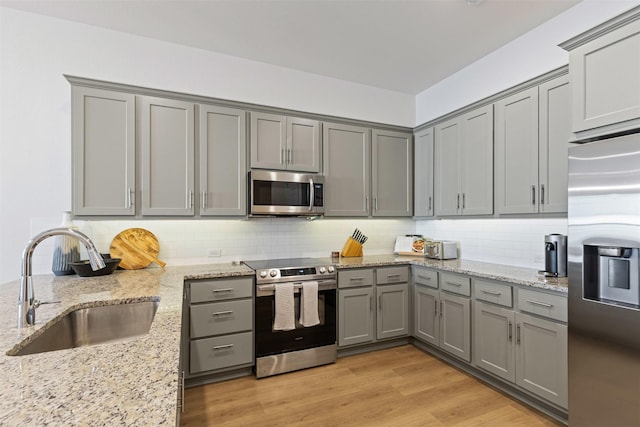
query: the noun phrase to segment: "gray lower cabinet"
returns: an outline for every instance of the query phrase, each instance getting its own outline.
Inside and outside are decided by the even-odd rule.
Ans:
[[[185,290],[186,316],[183,334],[188,338],[183,345],[183,351],[188,353],[183,357],[184,363],[188,362],[187,379],[207,375],[223,374],[227,371],[242,368],[250,369],[254,361],[253,338],[253,278],[247,277],[188,281]]]
[[[135,147],[135,96],[121,92],[77,86],[72,86],[72,142],[73,164],[72,174],[73,192],[73,212],[77,215],[98,215],[131,216],[135,214],[135,202],[134,198],[136,190],[135,179],[136,164]]]
[[[567,326],[556,321],[566,317],[566,297],[523,289],[514,289],[518,294],[515,309],[511,308],[511,286],[490,281],[476,280],[474,284],[476,299],[474,303],[474,365],[518,386],[563,408],[567,409]],[[529,315],[523,312],[528,310],[541,313],[548,318]],[[504,297],[509,297],[501,299],[498,293]]]
[[[414,267],[413,273],[414,281],[414,336],[419,339],[435,346],[467,362],[471,362],[471,310],[469,296],[469,278],[461,275],[441,272]]]
[[[251,167],[255,168],[315,172],[319,172],[321,168],[321,158],[320,125],[318,121],[308,119],[265,113],[251,112]]]
[[[439,216],[492,214],[493,208],[493,105],[487,105],[435,126],[434,173],[435,214]]]
[[[364,217],[369,216],[369,204],[370,186],[371,132],[369,128],[330,123],[323,123],[323,161],[325,180],[325,216],[341,216]]]
[[[568,77],[564,75],[496,102],[496,189],[497,209],[499,214],[548,213],[562,213],[567,211],[567,153],[570,135],[570,89]]]
[[[413,215],[413,169],[412,135],[408,133],[393,132],[374,129],[372,133],[372,216],[400,217]]]
[[[246,112],[242,110],[210,105],[198,105],[199,115],[199,216],[226,215],[246,215],[246,198],[247,185],[246,172]]]
[[[194,216],[195,196],[195,138],[194,104],[189,102],[154,97],[140,96],[138,100],[141,154],[141,192],[142,196],[141,211],[142,215],[165,215]]]
[[[344,270],[338,272],[338,346],[343,347],[358,344],[364,344],[386,339],[407,336],[409,332],[409,270],[407,266],[398,266],[373,269],[364,268],[360,269]]]
[[[419,132],[414,135],[414,217],[432,217],[434,213],[433,207],[434,203],[433,193],[434,189],[434,128],[430,127]]]
[[[617,132],[629,130],[640,126],[640,40],[640,8],[636,7],[560,45],[570,52],[569,61],[572,86],[572,129],[578,139],[591,138]]]

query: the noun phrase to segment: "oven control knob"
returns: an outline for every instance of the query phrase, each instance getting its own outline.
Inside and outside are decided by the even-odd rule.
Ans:
[[[264,279],[265,278],[267,277],[267,271],[265,270],[263,271],[261,271],[259,275],[260,275],[260,277]]]
[[[278,273],[278,271],[274,269],[272,271],[271,269],[269,273],[271,277],[276,277]]]
[[[328,268],[328,272],[330,273],[334,273],[334,268],[333,266],[329,266]]]
[[[325,267],[320,267],[319,270],[320,274],[324,274],[326,271]]]

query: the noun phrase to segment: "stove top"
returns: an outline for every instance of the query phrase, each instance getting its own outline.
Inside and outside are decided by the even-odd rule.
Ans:
[[[275,269],[298,268],[322,266],[332,265],[330,258],[289,258],[287,259],[255,260],[251,261],[244,261],[244,264],[250,268],[255,270],[268,269]]]

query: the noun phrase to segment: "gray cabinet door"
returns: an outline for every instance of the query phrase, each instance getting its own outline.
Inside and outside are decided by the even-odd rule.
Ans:
[[[540,186],[539,205],[539,213],[566,213],[568,196],[567,164],[571,121],[571,92],[568,76],[563,76],[539,85],[539,182]]]
[[[473,357],[475,365],[491,373],[509,381],[515,382],[515,358],[513,342],[514,341],[515,313],[511,310],[475,301],[474,306],[474,319],[473,323],[474,339],[474,351]]]
[[[441,337],[440,342],[440,348],[468,362],[471,362],[470,306],[470,302],[469,298],[461,297],[442,292],[440,292]]]
[[[435,126],[434,165],[434,184],[435,216],[444,216],[457,215],[460,207],[459,159],[460,155],[461,125],[459,117]]]
[[[440,338],[439,305],[439,292],[424,286],[415,286],[414,297],[414,334],[416,338],[431,344],[435,346],[439,346]]]
[[[462,131],[461,135],[460,164],[459,171],[460,175],[461,211],[463,215],[493,214],[493,123],[493,105],[488,105],[463,115],[461,119]]]
[[[286,117],[272,114],[251,112],[251,168],[279,169],[286,169],[287,150],[286,149]]]
[[[321,153],[320,126],[318,121],[307,119],[291,117],[287,117],[286,121],[287,129],[287,169],[296,171],[317,172],[321,171]]]
[[[373,287],[362,287],[364,288],[342,289],[338,291],[339,302],[338,331],[338,346],[345,346],[370,342],[374,340],[374,328],[373,291]]]
[[[640,20],[635,20],[625,25],[615,22],[616,29],[599,37],[591,37],[588,42],[570,51],[570,70],[573,89],[573,101],[572,105],[573,115],[573,131],[578,132],[610,125],[608,133],[637,126],[640,118],[640,64]],[[617,129],[611,125],[621,124]]]
[[[246,132],[246,111],[210,105],[199,105],[199,211],[201,216],[218,215],[244,215],[246,211]]]
[[[194,180],[195,145],[194,136],[194,105],[188,102],[152,97],[139,97],[139,117],[141,141],[142,165],[142,215],[193,215],[195,199]]]
[[[74,86],[72,90],[73,102],[72,120],[73,162],[73,210],[75,215],[135,215],[134,197],[135,189],[135,96],[126,93]]]
[[[409,309],[408,304],[409,300],[408,289],[408,283],[400,284],[379,286],[376,288],[377,306],[377,321],[376,339],[383,339],[409,335],[409,330],[408,322],[409,318]]]
[[[433,206],[434,152],[434,128],[428,128],[417,133],[414,137],[414,217],[429,217],[433,216]]]
[[[552,402],[564,408],[568,407],[567,326],[557,323],[518,313],[516,317],[516,384],[523,388]]]
[[[518,93],[496,102],[496,126],[495,135],[496,141],[497,205],[498,213],[503,214],[532,213],[537,212],[538,196],[538,86]]]
[[[369,212],[371,141],[369,128],[329,123],[323,123],[323,160],[325,180],[325,216],[368,216]]]
[[[392,216],[397,217],[413,215],[413,179],[412,138],[412,134],[377,130],[372,130],[372,191],[373,203],[372,216]]]

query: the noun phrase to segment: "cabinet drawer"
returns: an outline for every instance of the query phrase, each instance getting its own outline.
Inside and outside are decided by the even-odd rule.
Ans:
[[[483,280],[474,279],[474,287],[475,299],[489,302],[507,307],[513,307],[512,291],[512,287],[508,285],[500,284]]]
[[[438,275],[437,271],[415,268],[414,267],[413,274],[413,280],[415,284],[421,285],[437,289],[438,287]]]
[[[245,300],[211,303],[207,304],[193,305],[190,308],[190,338],[197,338],[207,336],[218,335],[250,330],[253,328],[253,306],[251,298]]]
[[[409,276],[409,270],[407,266],[402,266],[400,267],[392,267],[378,268],[376,271],[376,282],[378,285],[396,283],[407,283]]]
[[[470,296],[470,278],[463,276],[440,272],[440,288],[445,291],[457,294],[466,296]]]
[[[373,269],[354,269],[356,270],[338,271],[338,286],[341,288],[355,287],[366,286],[373,286]]]
[[[243,278],[223,279],[196,281],[190,283],[190,302],[193,303],[243,298],[251,297],[253,293],[253,280],[250,276]]]
[[[526,289],[518,289],[517,301],[519,310],[535,314],[541,316],[560,321],[567,322],[567,298],[559,295],[555,295]]]
[[[252,363],[253,359],[252,334],[250,331],[245,333],[237,334],[220,337],[202,339],[191,341],[190,346],[190,365],[189,370],[191,374],[245,364]]]

